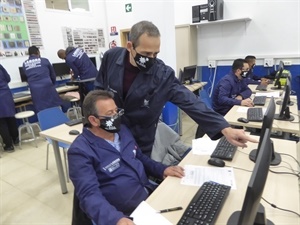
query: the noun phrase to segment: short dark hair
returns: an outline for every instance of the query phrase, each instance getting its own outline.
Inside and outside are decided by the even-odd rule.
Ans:
[[[108,91],[104,90],[92,90],[94,91],[90,91],[86,96],[83,102],[82,108],[83,112],[84,119],[83,123],[88,127],[91,127],[91,125],[89,121],[88,122],[88,117],[92,115],[98,115],[98,112],[96,106],[96,102],[99,100],[113,99],[114,95],[113,92]]]
[[[246,62],[248,62],[256,59],[256,57],[252,55],[249,55],[245,57]]]
[[[29,56],[30,55],[35,54],[39,54],[39,48],[35,46],[30,46],[28,49]]]
[[[246,60],[245,60],[241,58],[234,60],[232,67],[232,71],[234,72],[238,69],[242,69],[244,65],[244,63],[247,63]]]
[[[129,39],[132,43],[134,48],[138,46],[139,44],[139,40],[140,36],[144,34],[145,32],[148,36],[153,37],[160,37],[160,33],[158,29],[152,22],[146,21],[140,21],[132,26],[129,35]]]

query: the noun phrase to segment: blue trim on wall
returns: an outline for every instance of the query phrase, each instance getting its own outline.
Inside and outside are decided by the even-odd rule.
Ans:
[[[298,103],[298,108],[300,111],[300,65],[294,65],[290,66],[286,66],[285,69],[289,70],[291,72],[292,76],[292,90],[296,92]],[[212,83],[215,71],[215,69],[211,69],[206,66],[205,66],[197,68],[202,71],[202,81],[208,82],[208,83],[204,88],[208,91],[208,95],[210,92],[211,87],[212,89]],[[231,65],[229,66],[218,66],[216,69],[217,69],[214,87],[216,86],[220,79],[231,71]],[[254,70],[254,74],[258,75],[261,74],[261,78],[262,77],[269,74],[275,70],[272,68],[268,68],[261,66],[255,66]]]

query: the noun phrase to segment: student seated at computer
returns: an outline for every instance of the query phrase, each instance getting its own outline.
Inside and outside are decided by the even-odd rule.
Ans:
[[[256,76],[258,75],[254,75],[253,70],[256,64],[256,57],[251,55],[249,55],[245,57],[246,62],[249,64],[249,71],[245,80],[246,80],[247,84],[254,84],[267,86],[269,84],[269,80],[267,78]]]
[[[236,59],[233,63],[232,67],[232,71],[221,79],[214,90],[212,97],[212,106],[215,111],[224,116],[234,105],[239,105],[251,107],[253,106],[253,102],[250,98],[252,92],[248,86],[246,80],[247,74],[249,70],[249,66],[247,62],[243,59]]]
[[[179,166],[166,166],[149,158],[141,151],[128,128],[121,124],[121,118],[123,110],[118,109],[113,98],[113,93],[102,90],[96,90],[88,93],[83,103],[83,112],[85,120],[85,125],[81,134],[74,141],[68,151],[68,157],[70,176],[75,188],[75,191],[80,203],[80,207],[92,220],[95,225],[108,225],[112,224],[121,225],[121,224],[134,225],[134,222],[128,218],[132,212],[142,201],[146,199],[156,186],[148,180],[148,176],[152,176],[161,179],[167,176],[174,176],[180,178],[184,176],[183,168]]]

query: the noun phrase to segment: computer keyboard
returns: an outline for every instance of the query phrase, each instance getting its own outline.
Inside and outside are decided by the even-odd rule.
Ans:
[[[179,221],[176,225],[212,225],[215,221],[229,193],[231,187],[213,182],[205,182],[199,189],[187,207],[184,213]]]
[[[256,105],[260,105],[264,106],[265,105],[266,99],[268,97],[264,96],[255,96],[253,100],[253,104]]]
[[[248,108],[247,113],[247,119],[250,121],[259,122],[263,121],[263,112],[262,108]]]
[[[82,118],[78,119],[75,119],[65,122],[66,125],[71,126],[72,126],[82,123]]]
[[[230,162],[233,158],[237,149],[237,146],[232,145],[231,143],[227,141],[227,139],[223,136],[219,141],[215,149],[211,155],[212,158],[219,158],[225,160],[229,160]]]
[[[257,84],[256,90],[265,91],[267,91],[267,86],[265,85],[260,85],[262,84],[258,85]]]

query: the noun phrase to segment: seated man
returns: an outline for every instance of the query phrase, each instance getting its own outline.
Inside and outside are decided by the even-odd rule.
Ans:
[[[254,84],[261,85],[259,84],[266,86],[269,84],[269,80],[265,78],[257,76],[253,74],[253,68],[255,67],[256,61],[256,57],[254,56],[249,55],[245,57],[245,59],[249,66],[249,71],[247,75],[247,79],[246,80],[247,84]]]
[[[128,128],[120,124],[121,118],[120,118],[124,111],[117,108],[113,99],[113,93],[101,90],[90,91],[83,103],[83,113],[85,120],[85,125],[82,132],[72,144],[68,152],[68,157],[70,176],[75,188],[75,192],[79,200],[81,208],[96,225],[107,225],[111,224],[124,225],[134,225],[133,221],[128,217],[139,204],[141,202],[146,199],[156,186],[148,180],[148,175],[162,179],[168,176],[175,176],[180,178],[184,176],[183,168],[179,166],[166,166],[151,159],[141,152]]]
[[[214,110],[220,114],[224,116],[234,105],[239,105],[251,107],[253,106],[253,102],[250,98],[252,92],[249,88],[245,80],[247,76],[249,70],[249,66],[247,62],[243,59],[236,59],[232,66],[232,72],[223,77],[219,82],[214,90],[212,97],[212,105]]]

